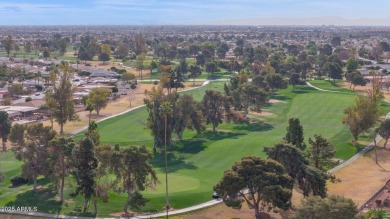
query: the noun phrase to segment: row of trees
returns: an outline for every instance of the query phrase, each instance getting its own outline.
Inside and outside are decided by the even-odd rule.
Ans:
[[[71,39],[62,37],[60,34],[55,34],[52,38],[48,40],[44,40],[38,39],[37,40],[32,42],[30,41],[23,43],[24,53],[28,54],[32,53],[33,49],[35,50],[35,54],[38,55],[38,51],[39,51],[43,54],[41,55],[45,58],[49,57],[51,52],[58,52],[59,55],[64,55],[70,42],[70,40]],[[13,39],[11,35],[6,36],[1,42],[2,45],[7,54],[8,57],[10,57],[11,52],[14,51],[14,57],[17,57],[16,56],[20,50],[20,45],[16,42]]]
[[[216,129],[223,121],[230,122],[230,121],[243,122],[248,121],[247,116],[250,110],[260,112],[265,103],[268,102],[269,91],[286,88],[287,84],[279,74],[273,74],[266,77],[259,76],[250,82],[244,72],[240,74],[230,79],[230,83],[225,85],[225,93],[213,90],[207,90],[200,102],[195,101],[191,95],[178,95],[177,89],[183,87],[182,81],[176,76],[163,78],[159,87],[146,92],[147,97],[144,101],[146,105],[149,115],[146,123],[146,127],[151,130],[151,133],[154,138],[154,148],[161,147],[165,136],[164,123],[165,118],[162,114],[160,109],[163,103],[167,102],[172,109],[172,114],[168,115],[167,136],[167,144],[170,145],[172,141],[172,136],[175,132],[179,140],[182,140],[183,133],[186,128],[200,132],[205,131],[205,125],[211,124],[214,133]],[[170,66],[162,66],[161,68],[167,75],[172,72]],[[165,87],[166,93],[163,92]]]
[[[160,148],[161,149],[165,141],[165,136],[168,145],[171,145],[173,133],[176,133],[179,139],[182,140],[183,133],[186,128],[200,132],[205,131],[205,122],[201,113],[201,105],[193,99],[192,95],[180,95],[176,92],[165,95],[162,87],[161,86],[146,92],[147,97],[144,101],[149,115],[146,123],[146,127],[151,130],[151,133],[154,138],[154,149]],[[172,109],[172,113],[166,114],[162,111],[164,104]],[[166,120],[167,122],[166,126],[164,125]]]
[[[225,171],[223,177],[219,183],[213,188],[223,199],[226,205],[233,208],[240,209],[243,202],[246,202],[250,208],[255,210],[255,214],[256,218],[263,218],[264,214],[274,209],[281,209],[286,210],[291,207],[292,190],[295,184],[302,193],[304,197],[315,196],[322,198],[327,196],[326,182],[328,179],[335,180],[334,176],[329,175],[326,171],[328,168],[335,164],[332,160],[335,152],[333,146],[324,138],[320,135],[315,135],[313,139],[308,139],[311,147],[306,150],[303,134],[303,128],[298,118],[290,118],[286,136],[283,142],[277,144],[273,147],[266,147],[264,150],[268,156],[267,159],[252,156],[242,158],[240,162],[233,164],[231,169]]]
[[[12,149],[15,153],[17,159],[23,161],[21,177],[33,182],[33,190],[37,189],[37,178],[42,175],[49,179],[52,183],[52,190],[60,192],[60,202],[64,202],[64,196],[65,178],[72,175],[77,184],[74,192],[70,196],[82,195],[84,198],[84,203],[83,212],[87,211],[91,199],[93,198],[94,212],[95,216],[97,213],[97,200],[100,199],[107,203],[109,199],[108,191],[111,189],[119,193],[127,193],[127,198],[124,204],[124,211],[128,214],[128,207],[139,209],[148,201],[139,193],[159,182],[155,172],[148,161],[152,156],[145,146],[131,146],[127,148],[120,148],[118,144],[113,147],[110,145],[101,145],[96,123],[92,121],[85,135],[78,143],[71,138],[66,138],[58,135],[49,127],[45,127],[41,123],[29,125],[21,125],[17,124],[13,125],[10,131],[9,138],[12,143]],[[111,180],[107,174],[112,174],[116,177]]]

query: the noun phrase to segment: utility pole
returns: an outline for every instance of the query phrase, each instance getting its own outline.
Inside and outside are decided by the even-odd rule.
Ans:
[[[165,113],[165,167],[166,183],[166,218],[170,217],[169,216],[168,214],[169,210],[169,204],[168,187],[168,168],[167,151],[167,113]]]
[[[168,167],[167,148],[167,115],[172,113],[171,105],[170,107],[169,102],[165,101],[164,101],[161,106],[160,108],[161,112],[164,116],[165,124],[165,146],[165,166],[166,184],[166,218],[170,217],[169,216],[168,212],[169,212],[170,205],[169,204],[168,185]]]

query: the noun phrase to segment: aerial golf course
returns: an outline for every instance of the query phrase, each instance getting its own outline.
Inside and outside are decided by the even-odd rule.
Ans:
[[[272,101],[263,108],[264,114],[252,114],[250,124],[244,124],[229,123],[218,126],[218,133],[214,135],[210,128],[201,134],[186,130],[182,142],[176,140],[176,144],[169,147],[169,195],[170,203],[174,210],[198,204],[210,200],[213,192],[213,187],[223,175],[224,170],[228,169],[234,162],[239,161],[241,157],[251,155],[265,157],[263,149],[281,141],[285,135],[288,119],[292,117],[299,118],[304,129],[305,142],[316,134],[321,134],[335,145],[337,159],[346,160],[358,152],[362,147],[354,147],[351,142],[351,135],[347,127],[341,121],[344,109],[353,104],[356,94],[349,90],[335,86],[328,81],[311,81],[312,85],[329,90],[340,91],[340,93],[319,91],[307,86],[296,86],[294,93],[291,86],[284,90],[280,90],[272,97]],[[0,187],[0,206],[37,206],[40,212],[57,213],[68,215],[83,215],[76,209],[81,208],[83,197],[69,197],[74,190],[75,184],[69,176],[66,182],[65,201],[62,205],[56,202],[56,194],[51,193],[46,189],[49,185],[48,181],[42,177],[39,181],[40,189],[36,192],[31,191],[32,187],[30,184],[10,189],[10,179],[14,176],[19,175],[21,163],[15,159],[14,153],[10,151],[0,155],[0,167],[7,177]],[[101,144],[118,144],[122,147],[133,145],[147,145],[152,151],[153,139],[149,130],[145,129],[143,124],[147,117],[146,107],[142,107],[123,115],[98,123]],[[144,194],[150,200],[142,212],[157,212],[163,210],[165,203],[165,189],[164,160],[162,154],[157,153],[150,162],[154,167],[161,182],[156,188],[147,190]],[[125,198],[125,194],[119,195],[112,191],[108,203],[98,202],[98,216],[108,216],[122,211]],[[212,89],[223,91],[223,82],[213,82],[205,86],[188,92],[192,94],[196,100],[201,100],[206,89]],[[384,114],[390,111],[390,104],[382,102],[381,106]],[[359,139],[362,145],[370,141],[365,133]]]

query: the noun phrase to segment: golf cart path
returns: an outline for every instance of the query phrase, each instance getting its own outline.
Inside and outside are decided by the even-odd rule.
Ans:
[[[312,88],[317,90],[327,92],[337,93],[348,94],[352,94],[350,93],[339,91],[328,90],[317,87],[313,85],[309,82],[306,82],[307,85]]]
[[[7,211],[1,212],[0,210],[0,215],[1,217],[1,213],[13,214],[18,215],[22,215],[38,217],[54,218],[71,219],[88,219],[92,217],[86,217],[70,216],[54,214],[45,213],[37,212],[23,212],[13,211],[11,212]],[[216,199],[218,200],[213,200],[197,205],[169,212],[169,215],[175,215],[189,212],[200,209],[205,208],[221,203],[223,201],[220,199]],[[167,216],[166,215],[165,211],[164,213],[160,213],[147,215],[143,215],[132,217],[95,217],[98,219],[116,219],[120,218],[133,219],[143,219],[161,217]]]
[[[186,213],[216,205],[222,203],[222,199],[216,199],[196,205],[189,207],[181,209],[168,212],[169,215],[174,215]],[[53,218],[76,219],[86,219],[90,217],[84,217],[70,216],[54,214],[35,212],[3,212],[5,213],[22,215],[26,215],[44,217]],[[374,141],[368,145],[362,150],[348,160],[328,171],[329,173],[333,173],[352,163],[372,148],[375,146]],[[159,217],[163,217],[166,215],[166,212],[147,215],[141,215],[133,217],[104,217],[107,218],[118,218],[139,219],[154,218]],[[133,110],[143,107],[145,105],[142,105],[103,119],[97,122],[101,122],[108,119],[113,118],[117,116],[122,115]],[[307,82],[307,85],[317,90],[327,92],[331,92],[342,93],[344,92],[326,90],[316,87]],[[88,127],[83,128],[78,130],[71,135],[75,135],[82,131]],[[207,85],[210,81],[206,80],[201,87],[203,86]],[[382,138],[377,136],[375,141],[379,142]],[[200,86],[196,88],[188,89],[190,90],[200,88]],[[101,216],[96,218],[102,218]]]

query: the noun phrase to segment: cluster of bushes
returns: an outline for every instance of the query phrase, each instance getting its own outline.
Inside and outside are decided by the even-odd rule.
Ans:
[[[42,91],[43,90],[43,86],[41,85],[35,85],[35,89],[38,91]]]
[[[383,201],[383,205],[387,207],[390,207],[390,199],[386,199]]]
[[[115,67],[111,67],[110,70],[118,73],[119,74],[127,73],[128,72],[124,69],[118,69]]]
[[[390,199],[387,199],[383,200],[383,205],[386,207],[390,207]],[[382,200],[380,199],[376,199],[378,200],[375,200],[376,205],[379,206],[382,204]]]
[[[136,89],[138,84],[136,80],[134,83],[133,81],[130,85],[131,90],[132,89]]]
[[[20,176],[16,176],[14,177],[10,180],[13,187],[17,187],[28,183],[30,181]]]
[[[82,71],[77,74],[80,76],[88,77],[91,73],[84,71]]]

